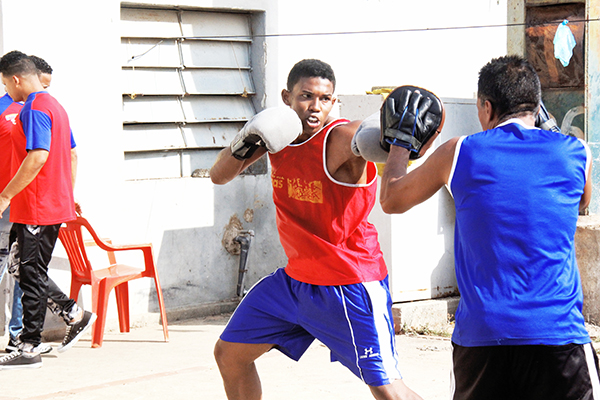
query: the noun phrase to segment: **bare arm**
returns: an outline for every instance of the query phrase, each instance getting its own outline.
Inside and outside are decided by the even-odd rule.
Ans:
[[[422,165],[407,174],[407,166],[410,154],[408,150],[397,146],[391,146],[390,152],[381,181],[380,202],[385,213],[403,213],[434,195],[448,181],[458,138],[453,138],[443,144],[424,161]]]
[[[77,152],[75,148],[71,148],[71,173],[72,187],[74,191],[76,180],[78,161],[78,157]],[[78,215],[82,215],[82,211],[79,203],[76,199],[75,202],[75,210]]]
[[[338,181],[346,183],[357,184],[361,184],[366,183],[366,169],[367,161],[361,157],[356,156],[352,151],[351,146],[352,139],[362,121],[352,121],[352,122],[335,127],[330,134],[328,138],[326,153],[327,168],[332,177]]]
[[[589,204],[591,200],[592,192],[592,178],[591,174],[592,170],[592,162],[590,159],[589,169],[587,172],[587,178],[586,183],[584,187],[584,192],[581,198],[579,208],[579,212],[583,212]]]
[[[5,188],[0,195],[0,216],[8,206],[13,197],[19,193],[29,185],[36,177],[48,159],[49,151],[42,149],[35,149],[29,151],[15,175]]]
[[[71,148],[71,173],[72,187],[74,190],[75,186],[77,172],[78,158],[77,153],[75,148]]]
[[[210,176],[212,183],[221,185],[227,183],[232,180],[253,163],[266,153],[266,148],[258,148],[251,157],[245,160],[239,160],[232,156],[231,150],[229,145],[218,154],[217,159],[210,170]]]

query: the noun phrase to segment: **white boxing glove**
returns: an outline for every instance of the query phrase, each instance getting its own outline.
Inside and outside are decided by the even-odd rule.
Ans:
[[[230,144],[231,153],[237,159],[242,160],[250,158],[255,151],[260,147],[264,147],[271,153],[276,153],[284,148],[296,139],[302,132],[302,123],[296,112],[290,108],[281,106],[266,109],[253,116],[243,127]]]
[[[368,117],[361,123],[353,137],[351,144],[352,152],[357,156],[363,157],[366,160],[381,163],[386,163],[388,158],[388,152],[383,149],[380,144],[381,131],[380,124],[380,111]]]

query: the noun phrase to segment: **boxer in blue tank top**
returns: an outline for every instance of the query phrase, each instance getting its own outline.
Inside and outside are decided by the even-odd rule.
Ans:
[[[583,295],[575,255],[574,237],[579,213],[585,210],[591,198],[591,156],[587,144],[582,140],[535,127],[541,100],[540,81],[534,69],[522,57],[506,56],[489,61],[479,72],[477,109],[483,131],[473,135],[453,138],[438,147],[422,165],[407,174],[408,150],[392,145],[382,180],[380,200],[385,213],[401,213],[427,199],[446,184],[454,198],[456,213],[455,240],[455,268],[461,296],[453,336],[453,399],[558,399],[600,399],[598,364],[582,314]]]

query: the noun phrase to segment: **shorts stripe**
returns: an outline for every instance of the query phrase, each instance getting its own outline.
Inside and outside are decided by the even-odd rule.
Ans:
[[[599,376],[598,369],[595,362],[593,352],[595,351],[591,343],[583,345],[587,365],[592,387],[593,399],[596,400],[600,400],[600,381]]]
[[[355,359],[356,367],[360,374],[360,378],[363,382],[365,381],[362,369],[359,364],[358,347],[357,348],[355,337],[350,318],[349,318],[347,306],[346,301],[346,297],[343,293],[343,288],[341,285],[339,288],[340,292],[340,296],[342,300],[343,304],[344,311],[350,333],[355,354]]]
[[[367,282],[363,284],[372,301],[373,309],[373,314],[376,330],[378,335],[379,345],[384,371],[388,376],[390,383],[397,379],[402,379],[399,371],[397,353],[396,355],[395,337],[391,337],[391,332],[388,320],[386,318],[388,311],[386,306],[387,302],[387,293],[378,280],[373,282]]]
[[[455,343],[451,342],[451,360],[450,377],[450,399],[454,399],[454,397],[456,390],[456,379],[454,371],[455,367],[454,358],[454,344]]]

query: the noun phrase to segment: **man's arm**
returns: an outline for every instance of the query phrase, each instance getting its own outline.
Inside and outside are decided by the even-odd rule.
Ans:
[[[230,145],[220,152],[215,163],[210,171],[210,176],[213,183],[218,184],[225,184],[232,180],[250,165],[267,152],[276,153],[284,148],[296,139],[302,132],[302,124],[296,112],[288,107],[272,107],[264,110],[253,116],[244,126],[232,141]]]
[[[210,176],[212,183],[222,185],[231,181],[243,171],[267,152],[266,148],[258,148],[250,158],[243,160],[239,160],[233,157],[230,147],[225,147],[218,155],[216,161],[210,170]]]
[[[74,191],[76,180],[78,162],[78,159],[77,152],[75,147],[71,148],[71,173],[72,187]],[[81,215],[82,213],[81,207],[78,201],[76,199],[75,202],[75,208],[76,214]]]
[[[584,192],[581,198],[579,207],[579,211],[582,212],[587,208],[591,200],[592,192],[592,178],[591,174],[592,170],[592,162],[590,157],[590,162],[588,167],[586,183],[584,187]]]
[[[448,183],[449,176],[453,161],[456,144],[459,138],[453,138],[443,144],[426,159],[423,164],[407,174],[407,166],[409,159],[410,151],[400,146],[391,146],[389,157],[384,169],[381,181],[380,203],[384,212],[389,213],[404,213],[414,206],[423,202],[435,194],[443,185]]]
[[[78,158],[76,150],[76,148],[72,148],[71,151],[71,173],[72,187],[74,190],[75,186],[77,172]]]
[[[366,169],[367,161],[363,158],[358,156],[353,153],[351,143],[354,136],[362,121],[352,121],[352,122],[335,127],[331,132],[328,139],[326,151],[326,162],[327,168],[331,176],[338,181],[353,184],[362,184],[366,183]]]
[[[48,159],[49,151],[42,149],[35,149],[29,151],[15,175],[5,188],[0,195],[0,216],[9,205],[11,200],[15,196],[28,186],[36,177]]]

